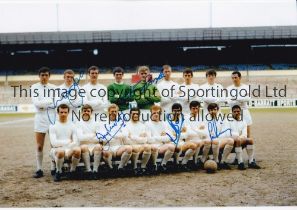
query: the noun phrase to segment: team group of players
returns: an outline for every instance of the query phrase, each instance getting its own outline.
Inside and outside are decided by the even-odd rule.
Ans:
[[[192,157],[196,168],[203,168],[203,164],[208,158],[211,149],[213,157],[220,169],[231,169],[226,160],[234,147],[238,164],[238,169],[242,170],[246,169],[242,157],[242,148],[246,147],[248,158],[248,167],[257,169],[261,168],[256,163],[254,157],[254,144],[250,128],[252,121],[247,104],[250,99],[249,95],[233,97],[222,95],[222,91],[214,91],[217,95],[209,94],[201,97],[184,94],[182,96],[178,88],[180,85],[170,79],[172,71],[170,65],[163,65],[162,80],[148,81],[149,69],[146,65],[138,68],[140,80],[137,84],[131,86],[123,82],[124,70],[117,66],[113,71],[115,82],[106,87],[98,83],[99,67],[91,66],[88,70],[89,82],[80,88],[85,90],[87,96],[83,98],[67,95],[73,87],[76,87],[73,70],[65,70],[64,75],[64,83],[58,87],[49,83],[50,69],[46,67],[39,69],[40,82],[32,85],[31,89],[40,93],[35,97],[31,98],[36,109],[34,129],[36,135],[37,149],[36,155],[37,169],[33,177],[38,178],[43,176],[42,166],[44,138],[48,131],[51,145],[50,156],[52,158],[51,171],[55,181],[60,181],[63,166],[65,159],[70,161],[70,177],[76,176],[76,168],[82,158],[87,175],[95,177],[100,173],[101,158],[109,169],[118,173],[123,174],[130,159],[135,175],[148,174],[147,163],[151,163],[150,172],[167,170],[167,162],[174,156],[174,162],[181,170],[189,171],[188,162]],[[218,90],[223,89],[222,85],[216,83],[216,70],[210,70],[206,72],[207,82],[200,86],[192,82],[193,72],[189,69],[185,69],[183,73],[184,82],[183,87],[187,90],[207,89]],[[241,72],[233,72],[231,76],[234,84],[226,88],[230,91],[235,89],[239,92],[242,89],[248,90],[248,86],[241,83]],[[227,103],[231,107],[232,119],[222,117],[219,106],[223,103]],[[56,88],[66,90],[62,96],[40,94]],[[99,121],[95,118],[96,113],[107,112],[107,119]],[[71,113],[80,111],[80,120],[71,119]],[[103,91],[113,94],[93,95],[94,90]],[[117,158],[121,161],[118,166],[112,164],[113,158]],[[157,159],[160,154],[162,158],[161,163],[157,165]],[[163,112],[167,113],[165,120],[161,118]],[[167,90],[172,90],[171,94],[163,95]],[[90,158],[94,159],[92,168]],[[143,115],[149,116],[145,121]],[[203,102],[203,109],[199,108]],[[140,158],[140,165],[136,164]],[[199,153],[203,154],[199,158]],[[74,97],[71,101],[70,97]]]

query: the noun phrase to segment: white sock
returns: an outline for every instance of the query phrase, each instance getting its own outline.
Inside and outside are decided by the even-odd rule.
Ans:
[[[132,153],[129,154],[128,152],[124,152],[123,154],[122,152],[121,159],[120,163],[118,167],[119,168],[123,168],[129,160],[131,158],[132,154]]]
[[[141,168],[146,168],[146,166],[150,158],[151,154],[151,152],[146,152],[144,151],[142,155]]]
[[[182,152],[182,150],[178,151],[180,152],[176,152],[174,153],[176,164],[179,164],[179,158]]]
[[[200,147],[201,146],[197,147],[194,155],[194,163],[197,164],[198,160],[198,156],[200,151]]]
[[[187,164],[188,160],[194,155],[195,151],[196,150],[188,149],[186,152],[184,157],[182,161],[182,165]]]
[[[172,155],[175,153],[169,150],[167,150],[164,155],[164,157],[161,164],[164,165],[166,165],[168,161],[172,156]]]
[[[50,165],[51,171],[56,170],[56,166],[55,161],[51,160],[51,167]]]
[[[85,152],[83,153],[82,154],[82,158],[84,162],[85,167],[87,172],[90,172],[91,171],[90,162],[90,157],[89,152]]]
[[[249,163],[252,163],[254,158],[254,145],[247,145],[246,148],[247,153],[248,157]]]
[[[212,148],[214,161],[218,163],[219,161],[218,157],[219,155],[219,145],[212,144]]]
[[[93,172],[97,172],[98,170],[99,165],[100,167],[101,156],[102,158],[102,152],[100,151],[94,151],[94,157],[93,168]]]
[[[73,156],[72,155],[71,167],[70,168],[70,172],[74,172],[75,171],[78,164],[80,160],[80,158],[76,158]]]
[[[103,156],[104,161],[106,162],[110,169],[112,169],[113,168],[112,163],[112,155],[110,155],[107,157]]]
[[[204,163],[206,160],[208,156],[211,146],[210,144],[205,144],[203,148],[203,152],[201,161]]]
[[[138,153],[134,153],[133,151],[131,159],[133,165],[133,169],[136,169],[137,167],[137,161],[139,157],[139,151]]]
[[[226,162],[228,156],[231,152],[233,148],[233,145],[226,144],[228,145],[225,145],[222,156],[222,158],[221,162],[224,162],[222,163]]]
[[[153,165],[157,165],[156,161],[157,163],[158,151],[154,151],[156,152],[152,152],[151,155],[152,160],[153,164]]]
[[[37,167],[37,171],[40,170],[42,170],[43,154],[43,152],[36,151],[36,155]]]
[[[56,164],[56,172],[58,172],[62,173],[62,169],[64,161],[64,158],[60,158],[59,160],[56,156],[55,160]]]
[[[239,147],[235,147],[236,157],[238,161],[238,163],[242,163],[243,161],[242,152],[242,148],[240,145]]]

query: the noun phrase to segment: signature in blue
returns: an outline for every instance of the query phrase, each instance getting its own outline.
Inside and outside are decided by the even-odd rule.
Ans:
[[[73,79],[73,83],[69,88],[64,94],[61,94],[61,98],[55,101],[53,107],[49,107],[47,108],[47,112],[48,118],[50,122],[52,125],[55,124],[56,119],[56,115],[54,114],[51,118],[49,111],[57,108],[57,104],[64,99],[68,99],[68,100],[72,107],[77,108],[78,108],[83,105],[83,96],[81,99],[81,103],[77,106],[71,102],[73,101],[71,100],[76,100],[76,96],[75,99],[73,99],[69,98],[71,90],[77,90],[78,93],[80,89],[79,87],[79,83],[81,79],[84,75],[84,72],[80,72],[79,77]],[[53,116],[53,120],[52,118]]]
[[[149,85],[153,84],[157,84],[157,82],[163,78],[164,78],[164,76],[163,72],[160,72],[157,78],[153,79],[154,80],[149,81],[142,87],[141,91],[145,91]],[[141,80],[139,81],[134,85],[132,87],[132,91],[134,91],[135,86],[142,82]]]
[[[218,130],[217,125],[215,121],[212,121],[208,122],[208,130],[211,141],[212,141],[220,136],[224,133],[228,131],[230,132],[230,136],[232,136],[231,128],[227,128],[227,129],[220,132]],[[213,132],[213,136],[212,134]]]
[[[183,119],[176,121],[176,122],[171,119],[171,115],[169,114],[166,115],[166,117],[167,121],[175,133],[175,138],[170,135],[170,134],[166,132],[166,134],[175,145],[178,145],[178,143],[180,139],[182,127],[184,123],[184,117],[182,113],[181,114],[181,118]]]
[[[107,144],[109,148],[110,146],[110,142],[121,129],[126,126],[124,114],[121,112],[119,115],[118,119],[110,126],[109,125],[109,128],[107,124],[104,124],[105,129],[105,133],[99,133],[101,132],[96,133],[96,136],[100,143],[100,141],[106,142],[105,143],[106,146]],[[112,132],[113,134],[110,133]]]

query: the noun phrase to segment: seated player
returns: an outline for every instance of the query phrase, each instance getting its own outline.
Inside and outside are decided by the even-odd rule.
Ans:
[[[146,123],[149,138],[148,139],[148,143],[152,145],[152,156],[153,164],[156,168],[156,162],[158,154],[163,154],[164,156],[162,161],[160,165],[160,169],[165,172],[167,169],[166,165],[168,161],[172,156],[173,155],[175,150],[175,146],[171,141],[169,137],[166,133],[166,130],[168,130],[168,128],[165,122],[160,120],[162,109],[160,106],[154,105],[150,108],[151,114],[151,120]],[[154,153],[153,151],[156,147],[158,152]]]
[[[71,177],[75,177],[76,168],[80,160],[81,152],[78,142],[76,131],[76,126],[69,120],[68,122],[67,120],[69,113],[70,108],[65,104],[60,104],[57,108],[58,115],[59,119],[55,123],[54,125],[50,125],[49,132],[50,141],[52,148],[50,152],[51,158],[55,161],[56,165],[56,172],[54,175],[54,181],[60,181],[61,179],[62,167],[65,159],[71,160],[71,164],[70,171]]]
[[[189,126],[191,131],[189,135],[190,142],[192,142],[197,145],[196,150],[194,157],[194,162],[198,167],[199,168],[203,168],[203,164],[206,160],[211,146],[211,142],[206,128],[207,128],[206,123],[204,120],[203,115],[200,111],[200,106],[201,108],[200,102],[196,101],[192,101],[189,106],[190,110],[190,115],[186,116],[186,122]],[[203,148],[202,151],[203,151],[201,160],[198,160],[198,156],[201,148]]]
[[[208,106],[208,112],[210,112],[206,115],[206,119],[208,122],[208,133],[212,143],[212,148],[214,160],[218,165],[220,169],[231,169],[231,168],[226,162],[228,156],[231,152],[233,148],[234,142],[233,138],[228,137],[227,133],[231,134],[231,130],[228,126],[227,128],[226,120],[224,120],[224,116],[219,112],[219,108],[218,104],[214,103],[210,103]],[[221,161],[219,163],[219,150],[223,150]]]
[[[84,162],[85,166],[88,176],[92,175],[92,171],[95,178],[97,174],[100,164],[102,153],[102,147],[99,143],[99,140],[96,135],[99,130],[99,124],[95,122],[95,121],[92,116],[93,108],[89,105],[87,104],[82,107],[81,112],[82,110],[82,115],[81,120],[76,123],[77,129],[77,135],[81,150],[81,156]],[[95,157],[94,158],[93,167],[93,171],[91,170],[90,157],[91,156]]]
[[[172,106],[172,115],[168,114],[167,117],[167,122],[169,126],[169,130],[167,134],[174,143],[175,143],[176,147],[174,155],[175,157],[175,162],[178,166],[179,164],[179,157],[183,151],[185,154],[181,163],[181,169],[187,171],[191,170],[187,167],[188,160],[195,154],[196,148],[197,146],[192,142],[190,142],[188,136],[190,131],[189,127],[186,123],[182,112],[182,108],[181,104],[175,102]]]
[[[232,116],[234,120],[232,122],[231,120],[227,122],[228,127],[232,128],[231,129],[231,136],[228,136],[234,139],[235,143],[235,147],[236,157],[238,161],[238,169],[240,170],[244,170],[246,169],[244,165],[242,154],[242,147],[246,146],[247,153],[248,157],[248,166],[249,168],[260,169],[260,165],[259,167],[254,160],[254,140],[251,138],[247,138],[247,125],[245,121],[246,120],[241,119],[241,113],[242,111],[240,106],[235,104],[232,108]]]
[[[125,134],[123,133],[123,129],[125,125],[125,121],[118,113],[119,107],[115,104],[110,104],[108,108],[108,118],[106,122],[102,122],[99,133],[97,133],[97,136],[103,144],[103,157],[110,169],[113,169],[112,162],[112,157],[116,158],[117,157],[121,157],[120,163],[118,167],[118,171],[120,172],[124,171],[124,168],[128,162],[132,154],[132,147],[128,145],[124,145],[125,139]]]
[[[143,175],[147,173],[147,169],[146,167],[151,155],[151,148],[152,148],[150,144],[148,144],[148,135],[146,127],[139,119],[140,117],[140,109],[138,108],[131,108],[130,111],[130,120],[126,125],[125,129],[126,135],[126,143],[133,146],[132,147],[133,149],[131,158],[135,175]],[[137,161],[140,155],[142,155],[141,166],[139,170],[137,166]],[[156,152],[156,149],[154,149],[154,152]]]

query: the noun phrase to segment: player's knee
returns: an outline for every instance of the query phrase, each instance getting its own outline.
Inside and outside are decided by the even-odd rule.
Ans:
[[[103,153],[102,153],[104,158],[107,158],[112,155],[112,152],[110,151],[103,151]]]
[[[102,146],[101,145],[97,145],[94,147],[94,151],[98,151],[101,152],[102,150]]]
[[[138,153],[140,150],[140,148],[138,147],[132,147],[132,152],[134,153]]]
[[[191,143],[189,145],[189,149],[195,150],[197,147],[195,144]]]
[[[214,145],[219,145],[219,141],[217,140],[215,140],[211,143]]]
[[[63,150],[58,150],[56,153],[56,157],[59,159],[64,158],[65,154]]]
[[[131,146],[126,146],[125,148],[125,152],[128,152],[126,153],[131,154],[133,149],[132,148]]]
[[[158,151],[158,148],[154,146],[152,146],[151,149],[151,151],[155,153],[156,152]]]
[[[239,147],[241,144],[241,142],[239,138],[235,138],[237,139],[234,139],[234,143],[236,147]]]
[[[172,152],[174,152],[175,148],[175,146],[173,145],[168,145],[167,149]]]
[[[81,152],[83,153],[88,152],[88,146],[86,145],[82,145],[80,146],[81,148]]]
[[[180,152],[181,151],[181,147],[175,147],[174,152]]]
[[[151,146],[149,145],[144,145],[143,150],[146,152],[150,152],[151,150]]]
[[[234,140],[230,138],[227,139],[227,144],[232,146],[233,144],[234,146]]]
[[[73,149],[73,155],[77,158],[79,158],[81,154],[81,150],[80,147],[77,147]]]
[[[253,138],[249,138],[247,141],[247,144],[252,145],[254,144],[254,142]]]

